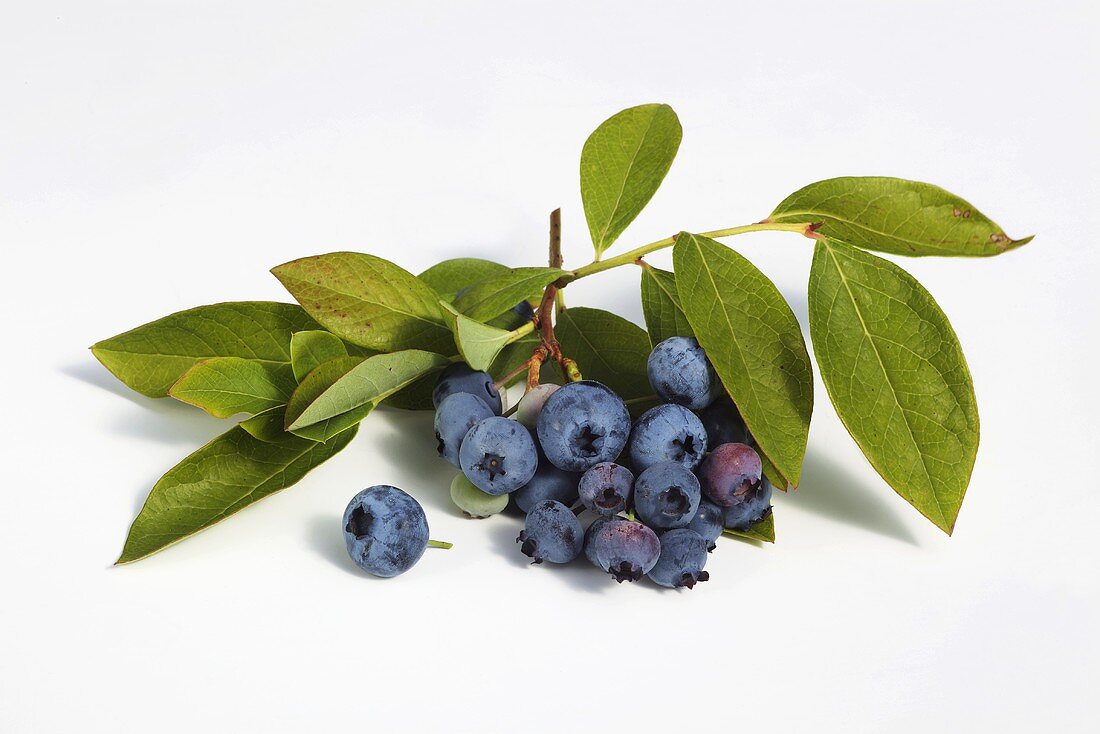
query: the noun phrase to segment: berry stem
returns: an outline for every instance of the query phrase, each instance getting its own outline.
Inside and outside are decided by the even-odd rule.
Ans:
[[[432,548],[449,549],[453,548],[453,543],[449,542],[429,539],[427,545]]]

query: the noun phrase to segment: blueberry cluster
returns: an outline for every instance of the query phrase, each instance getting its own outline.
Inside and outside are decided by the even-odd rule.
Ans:
[[[568,563],[581,554],[617,581],[635,581],[645,576],[663,587],[691,587],[710,578],[704,563],[723,529],[746,530],[769,514],[772,487],[763,475],[761,461],[737,408],[725,393],[702,347],[694,338],[672,337],[655,346],[648,360],[648,379],[662,403],[648,410],[633,423],[624,400],[602,383],[584,380],[562,386],[543,384],[528,391],[515,409],[515,420],[502,416],[503,403],[490,375],[456,363],[443,372],[434,388],[435,436],[439,455],[462,471],[451,484],[452,501],[470,517],[490,517],[511,504],[526,515],[525,527],[517,539],[521,551],[535,562]],[[594,518],[584,530],[580,519],[586,515]]]

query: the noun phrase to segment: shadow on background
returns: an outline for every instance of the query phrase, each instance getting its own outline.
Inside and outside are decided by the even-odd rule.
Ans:
[[[434,434],[434,413],[430,411],[404,411],[393,409],[380,409],[380,416],[384,414],[391,430],[375,438],[376,447],[402,472],[402,480],[408,484],[403,488],[433,510],[456,517],[463,517],[462,513],[450,499],[450,483],[460,470],[437,456]]]
[[[913,545],[919,545],[916,537],[888,501],[887,495],[894,491],[883,482],[881,486],[870,486],[855,476],[840,464],[812,450],[806,457],[802,474],[803,480],[797,491],[786,493],[785,502],[816,515]]]
[[[311,518],[307,524],[307,540],[311,549],[327,561],[347,573],[360,578],[376,579],[376,577],[359,569],[351,559],[345,546],[341,530],[341,516],[335,515],[319,515]]]

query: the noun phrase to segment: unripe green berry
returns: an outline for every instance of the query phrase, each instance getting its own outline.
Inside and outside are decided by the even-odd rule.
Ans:
[[[486,518],[501,512],[505,509],[508,503],[508,494],[496,496],[484,492],[469,481],[464,474],[458,473],[451,482],[450,495],[453,503],[469,517],[481,519]]]

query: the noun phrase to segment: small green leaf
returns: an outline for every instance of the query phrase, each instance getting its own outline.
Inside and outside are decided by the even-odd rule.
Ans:
[[[364,361],[358,357],[344,357],[330,360],[317,367],[305,377],[291,396],[284,412],[283,423],[284,430],[289,430],[291,426],[309,406],[342,377]],[[353,409],[353,414],[342,413],[334,418],[309,427],[315,429],[304,436],[299,429],[294,430],[295,435],[314,440],[326,440],[318,437],[327,434],[330,428],[337,434],[341,428],[360,422],[373,408],[373,403]]]
[[[514,307],[521,301],[536,298],[546,286],[564,275],[564,271],[556,268],[540,267],[525,267],[512,269],[493,275],[471,287],[454,301],[454,308],[475,320],[484,321],[496,317]]]
[[[344,343],[340,338],[329,332],[321,330],[314,330],[294,333],[292,337],[290,351],[295,380],[299,382],[314,369],[321,364],[332,359],[349,356],[348,351]]]
[[[588,138],[582,150],[580,168],[580,182],[583,207],[597,257],[609,247],[638,215],[656,192],[667,173],[677,153],[682,134],[680,123],[672,108],[664,104],[648,104],[623,110],[602,123]]]
[[[647,265],[642,268],[641,285],[641,296],[643,312],[650,338],[654,346],[668,338],[675,336],[695,336],[691,326],[682,310],[674,273]]]
[[[368,406],[372,407],[385,398],[428,373],[443,368],[448,362],[447,358],[437,354],[416,350],[406,350],[392,353],[373,356],[356,365],[310,402],[308,406],[299,413],[288,406],[287,416],[288,430],[295,432],[304,428]]]
[[[684,310],[696,335],[762,451],[791,485],[797,486],[804,457],[813,402],[812,371],[803,336],[795,316],[774,284],[744,257],[709,238],[681,232],[674,248],[676,281]]]
[[[286,406],[276,406],[239,422],[241,428],[257,439],[268,442],[284,441],[287,435],[284,426],[284,417]]]
[[[457,258],[440,262],[416,276],[435,290],[444,300],[453,301],[457,293],[474,285],[488,278],[508,271],[507,266],[492,261],[475,258]]]
[[[601,382],[616,392],[626,401],[648,396],[652,392],[648,381],[647,362],[651,347],[649,338],[645,331],[628,320],[604,310],[582,307],[573,307],[564,311],[559,317],[555,332],[565,355],[577,361],[584,378]]]
[[[183,402],[196,406],[218,418],[225,418],[240,413],[254,414],[285,404],[296,384],[291,368],[287,365],[233,357],[217,357],[200,362],[187,371],[168,391],[171,396]]]
[[[504,347],[522,337],[518,331],[509,331],[477,321],[459,312],[445,301],[441,301],[441,305],[450,318],[455,341],[460,354],[469,366],[476,370],[487,371]],[[523,333],[528,333],[532,330],[530,326]]]
[[[771,543],[775,543],[774,518],[774,513],[769,513],[768,516],[761,520],[745,531],[741,531],[730,529],[724,529],[724,534],[730,536]]]
[[[94,356],[111,372],[130,388],[150,397],[164,397],[182,375],[199,362],[214,357],[236,357],[281,364],[290,364],[290,340],[293,332],[318,328],[317,323],[298,305],[268,302],[233,302],[204,306],[176,313],[100,342],[91,348]]]
[[[822,378],[839,416],[871,464],[897,492],[946,533],[951,534],[972,472],[979,441],[979,420],[971,377],[956,335],[933,297],[909,274],[891,262],[843,244],[826,240],[816,243],[809,284],[810,330]]]
[[[270,494],[295,484],[308,472],[344,448],[355,435],[355,429],[345,431],[337,439],[324,444],[290,436],[279,442],[269,442],[256,439],[237,425],[186,458],[162,477],[151,490],[142,509],[130,528],[124,548],[117,564],[127,563],[141,559],[212,525]]]
[[[841,177],[811,184],[791,195],[777,206],[770,219],[779,222],[821,223],[816,232],[831,239],[866,249],[908,256],[994,256],[1031,242],[1032,237],[1015,240],[1007,236],[1001,228],[966,201],[934,185],[890,177]]]
[[[451,336],[438,307],[438,295],[425,283],[391,262],[371,255],[347,252],[337,252],[297,260],[278,266],[271,271],[310,314],[328,330],[351,343],[381,352],[412,348],[432,350],[451,350]]]

